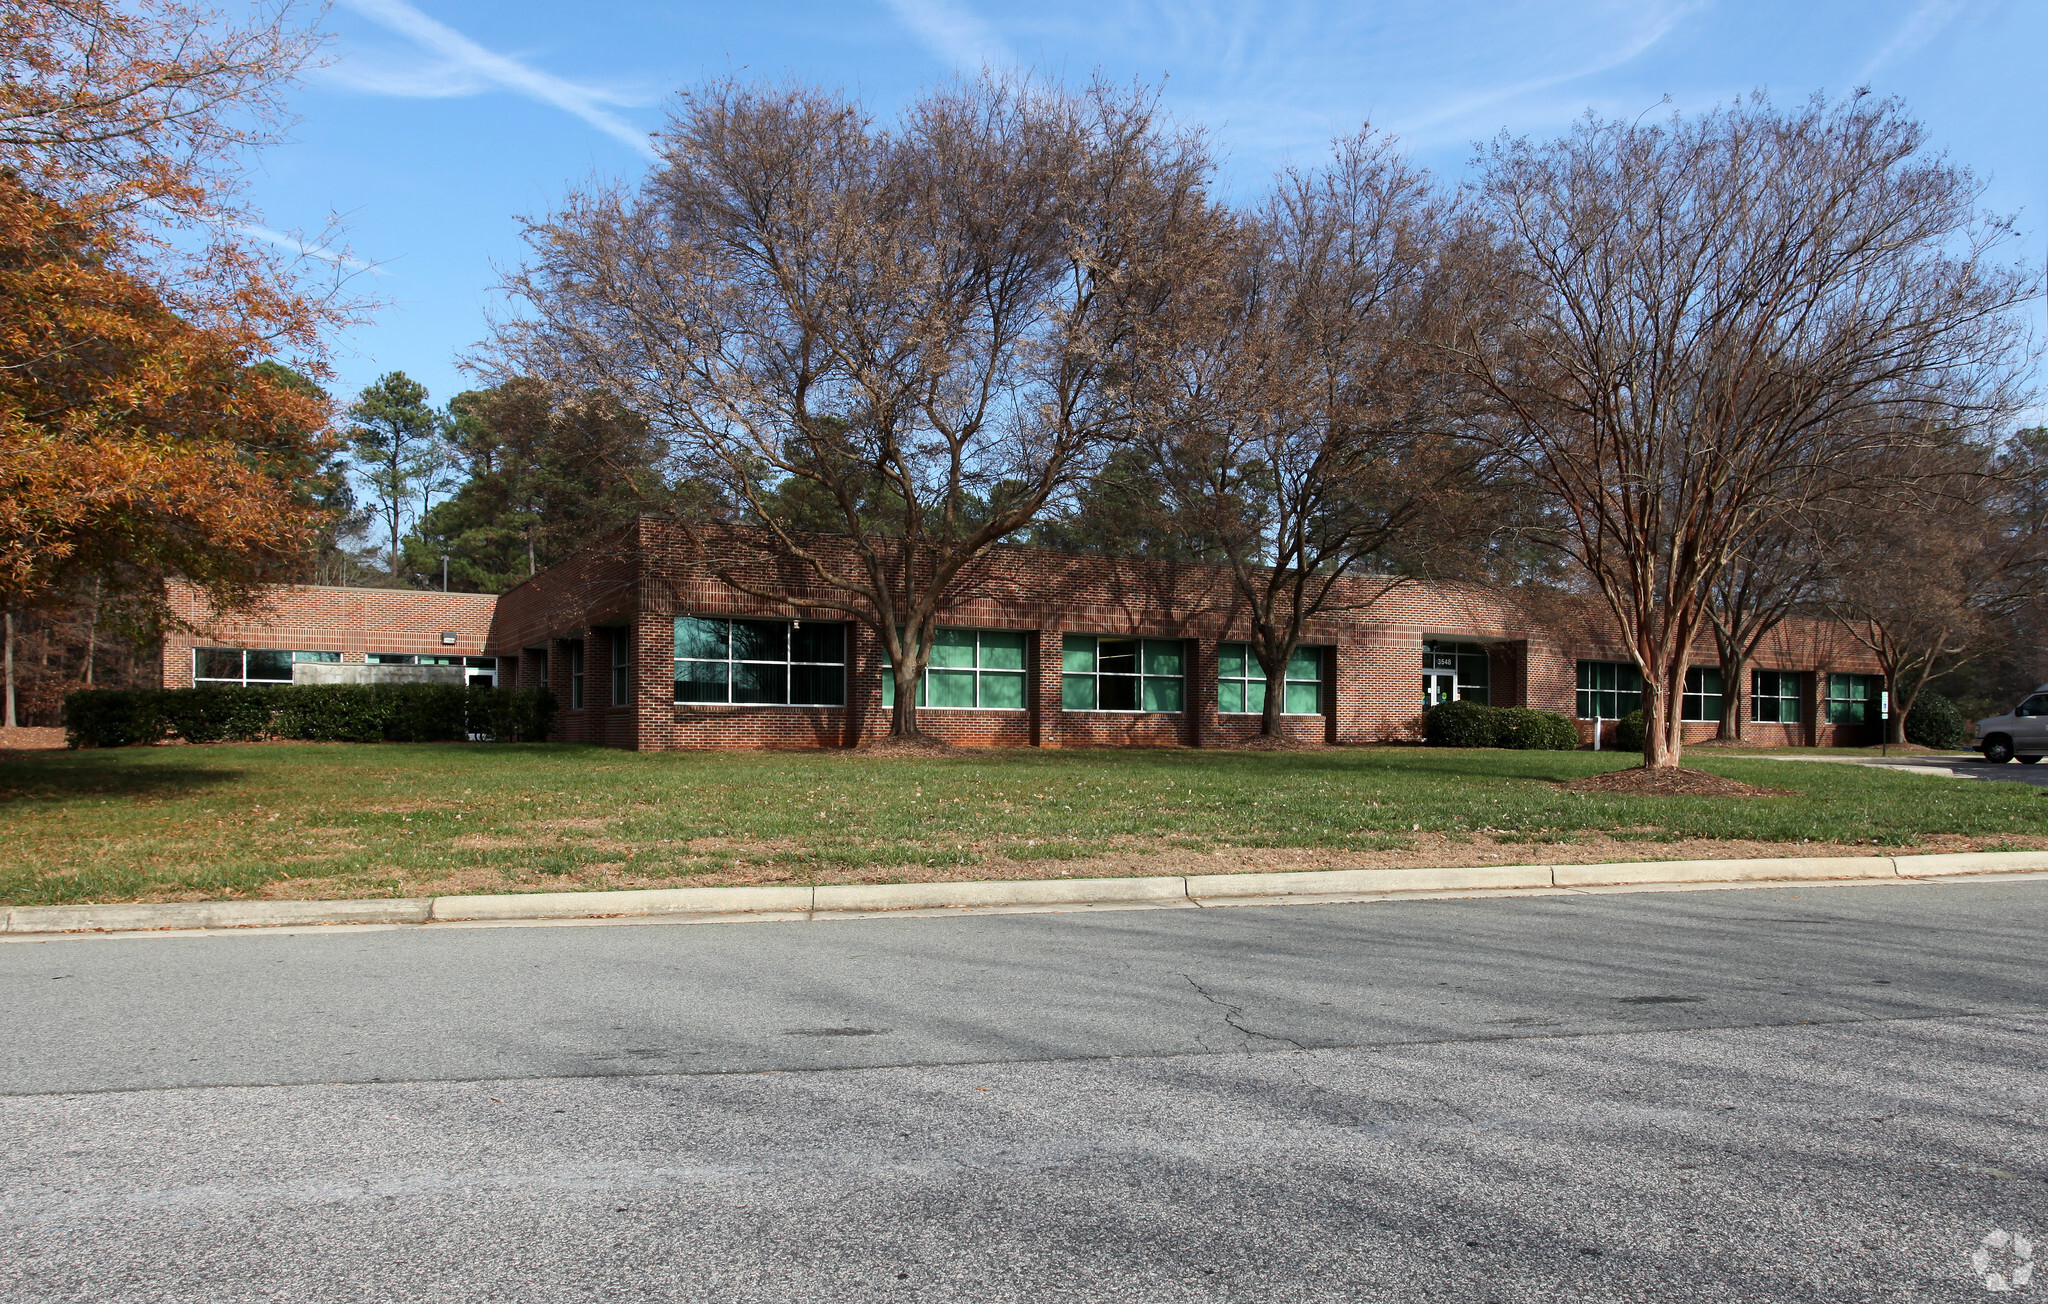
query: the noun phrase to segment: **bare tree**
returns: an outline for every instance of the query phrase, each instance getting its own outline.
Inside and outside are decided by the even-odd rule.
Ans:
[[[1221,563],[1249,620],[1249,645],[1266,677],[1262,733],[1279,731],[1286,670],[1308,622],[1326,611],[1366,607],[1440,560],[1470,555],[1471,537],[1487,532],[1486,513],[1475,509],[1480,451],[1453,432],[1450,379],[1424,341],[1451,285],[1438,268],[1455,217],[1426,174],[1400,156],[1391,138],[1367,130],[1340,142],[1327,168],[1283,172],[1271,197],[1241,220],[1204,274],[1181,286],[1133,383],[1170,519],[1197,552]]]
[[[2012,616],[2042,596],[2048,569],[2048,535],[2029,503],[2039,488],[2004,476],[1987,449],[1962,448],[1941,459],[1947,467],[1921,467],[1916,477],[1929,487],[1911,497],[1877,491],[1868,494],[1854,534],[1845,534],[1831,558],[1824,605],[1876,658],[1886,678],[1892,705],[1885,741],[1904,742],[1904,720],[1928,685],[1989,653]]]
[[[967,567],[1093,470],[1130,428],[1121,360],[1146,326],[1148,308],[1215,225],[1203,189],[1211,168],[1200,139],[1163,124],[1153,96],[1095,86],[1082,95],[987,78],[921,97],[886,131],[849,100],[811,88],[763,91],[728,83],[685,96],[664,139],[662,165],[636,194],[590,192],[527,231],[534,259],[509,282],[530,311],[499,331],[497,361],[559,385],[617,393],[678,450],[683,470],[718,485],[797,578],[772,588],[727,568],[729,584],[800,608],[842,612],[871,626],[892,660],[896,691],[891,733],[917,736],[916,695],[939,618]]]
[[[1590,119],[1552,144],[1502,138],[1481,158],[1479,204],[1498,236],[1488,274],[1501,289],[1492,316],[1474,315],[1462,346],[1470,378],[1492,399],[1493,415],[1474,434],[1521,464],[1557,505],[1566,547],[1603,597],[1644,680],[1645,766],[1676,767],[1681,756],[1680,705],[1687,654],[1708,618],[1713,589],[1751,540],[1812,508],[1851,464],[1874,463],[1885,450],[1980,432],[2012,411],[2024,333],[2012,310],[2035,290],[2032,274],[1997,261],[2011,229],[1976,212],[1981,187],[1969,172],[1925,151],[1925,133],[1892,103],[1859,98],[1780,113],[1762,99],[1658,126]]]
[[[1795,613],[1816,603],[1822,594],[1844,515],[1817,502],[1807,513],[1775,519],[1742,541],[1719,576],[1709,585],[1706,612],[1715,640],[1721,677],[1722,705],[1717,737],[1726,742],[1744,738],[1749,670],[1764,639]]]

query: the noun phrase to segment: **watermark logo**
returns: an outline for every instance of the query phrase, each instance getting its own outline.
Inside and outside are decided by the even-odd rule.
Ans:
[[[2034,1243],[2023,1235],[1998,1229],[1987,1234],[1978,1248],[1971,1253],[1970,1260],[1973,1269],[1982,1281],[1986,1290],[1995,1293],[2008,1293],[2027,1286],[2032,1281],[2034,1270]]]

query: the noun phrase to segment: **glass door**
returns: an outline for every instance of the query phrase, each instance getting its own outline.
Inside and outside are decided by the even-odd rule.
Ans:
[[[1457,696],[1457,684],[1455,671],[1425,670],[1423,677],[1425,708],[1431,708],[1455,700]]]

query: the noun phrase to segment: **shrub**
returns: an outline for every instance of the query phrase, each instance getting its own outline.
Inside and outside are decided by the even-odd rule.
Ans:
[[[1613,750],[1643,752],[1646,740],[1646,729],[1644,713],[1640,708],[1618,720],[1614,733]]]
[[[466,722],[469,690],[465,685],[384,685],[372,689],[383,710],[385,740],[400,742],[464,741],[470,732]]]
[[[371,685],[303,685],[293,687],[280,703],[272,724],[276,737],[302,741],[383,742],[389,703],[380,699]]]
[[[69,747],[117,747],[160,742],[168,736],[169,724],[162,710],[162,690],[87,689],[66,696],[62,713]]]
[[[381,742],[461,741],[472,737],[506,742],[544,740],[554,709],[553,697],[543,688],[472,688],[459,685],[408,684],[404,685],[310,685],[267,687],[207,686],[188,689],[88,690],[70,694],[65,703],[66,738],[72,747],[111,747],[160,742],[174,734],[190,742],[251,741],[271,737],[302,741]]]
[[[1953,749],[1961,747],[1968,738],[1969,726],[1960,711],[1946,698],[1923,691],[1904,720],[1904,735],[1908,742],[1935,749]]]
[[[159,708],[170,729],[188,742],[255,741],[268,735],[278,688],[209,685],[181,691],[159,692]]]
[[[527,742],[545,740],[556,704],[552,694],[544,688],[516,689],[507,687],[487,688],[469,688],[468,722],[471,731],[498,742]]]
[[[1578,733],[1574,723],[1562,715],[1521,707],[1494,708],[1500,727],[1500,746],[1523,750],[1575,750],[1579,745]]]
[[[1495,709],[1475,702],[1458,700],[1432,707],[1425,715],[1425,741],[1432,746],[1460,748],[1501,746],[1501,730]]]

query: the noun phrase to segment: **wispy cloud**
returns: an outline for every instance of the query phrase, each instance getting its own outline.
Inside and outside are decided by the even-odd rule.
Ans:
[[[883,0],[895,17],[933,54],[957,67],[973,71],[985,66],[1000,67],[1015,62],[1005,44],[989,25],[958,0]]]
[[[410,40],[434,60],[408,67],[343,64],[329,70],[328,77],[372,93],[428,97],[469,95],[496,86],[563,110],[650,158],[656,154],[648,134],[609,110],[623,101],[611,92],[566,80],[484,47],[403,0],[341,0],[349,8]]]
[[[1459,123],[1484,109],[1619,67],[1635,60],[1663,41],[1681,21],[1705,6],[1705,0],[1665,6],[1619,44],[1567,70],[1457,98],[1401,120],[1394,128],[1397,134],[1409,140],[1428,136],[1433,128]]]
[[[1969,0],[1923,0],[1904,21],[1888,40],[1857,74],[1857,81],[1865,81],[1887,65],[1911,55],[1927,44],[1958,19],[1978,8]]]
[[[380,276],[384,274],[377,266],[316,241],[309,240],[298,234],[279,231],[253,223],[236,223],[233,229],[241,234],[263,241],[281,249],[353,271],[367,271]]]

